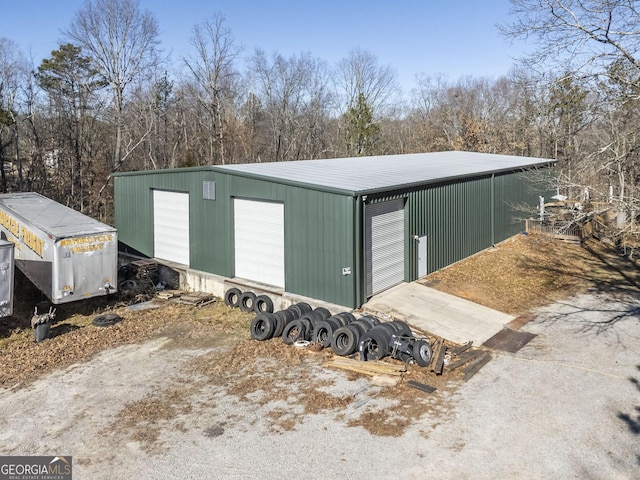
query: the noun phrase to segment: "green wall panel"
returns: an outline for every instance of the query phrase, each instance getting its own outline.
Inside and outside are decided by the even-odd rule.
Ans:
[[[223,256],[220,252],[211,250],[211,243],[206,240],[214,235],[215,224],[222,219],[215,207],[215,201],[203,200],[203,180],[215,181],[215,173],[206,171],[202,172],[190,170],[174,170],[132,175],[115,176],[114,180],[115,198],[115,218],[121,242],[147,256],[153,257],[153,189],[157,189],[190,193],[190,263],[191,267],[208,271],[215,263],[216,256]]]
[[[190,266],[195,269],[230,277],[234,277],[233,212],[233,198],[284,202],[285,221],[285,291],[351,307],[359,307],[366,299],[364,291],[364,259],[362,231],[363,198],[344,195],[231,174],[206,167],[116,175],[115,180],[115,217],[120,241],[147,256],[153,256],[153,218],[152,189],[190,192]],[[535,208],[539,195],[552,195],[534,188],[528,178],[536,173],[513,172],[426,185],[421,187],[369,195],[365,202],[376,202],[406,197],[405,217],[406,233],[405,258],[405,280],[410,281],[417,279],[417,244],[413,236],[427,236],[427,272],[433,272],[482,250],[523,230],[525,213],[515,207],[525,203]],[[203,199],[202,182],[206,180],[215,182],[216,200]],[[343,268],[349,269],[351,274],[343,275]]]
[[[224,174],[228,183],[228,201],[235,197],[259,200],[284,201],[285,229],[285,287],[287,291],[347,306],[355,306],[355,293],[354,275],[342,275],[342,267],[350,267],[353,271],[356,247],[354,238],[353,211],[354,202],[352,197],[314,190]],[[234,253],[230,250],[229,258],[234,259]],[[232,222],[232,209],[229,205],[230,218]],[[228,230],[233,236],[233,224]]]
[[[356,246],[354,221],[354,198],[347,196],[231,175],[204,169],[187,169],[119,176],[115,177],[116,207],[116,222],[121,242],[149,257],[153,257],[153,218],[152,189],[190,192],[190,268],[230,277],[234,277],[233,216],[233,198],[239,198],[283,202],[285,210],[285,287],[287,291],[351,307],[356,307]],[[202,180],[216,181],[216,200],[204,200],[202,194]],[[351,275],[342,275],[344,267],[351,268]]]

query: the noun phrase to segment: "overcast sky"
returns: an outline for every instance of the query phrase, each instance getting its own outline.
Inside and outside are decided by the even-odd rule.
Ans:
[[[268,53],[277,52],[285,56],[307,52],[332,64],[345,57],[356,46],[375,55],[381,65],[389,65],[396,70],[398,79],[406,93],[415,85],[416,74],[445,74],[451,81],[466,75],[495,78],[508,73],[516,58],[525,50],[523,44],[513,44],[499,35],[495,24],[509,20],[509,0],[331,0],[316,1],[296,0],[228,0],[224,2],[191,0],[141,0],[140,5],[154,13],[159,23],[162,46],[176,60],[188,51],[193,26],[216,13],[222,14],[237,43],[244,47],[243,56],[250,57],[258,46]],[[68,27],[75,13],[83,4],[82,0],[1,0],[3,19],[0,36],[15,41],[25,54],[33,56],[36,66],[59,45],[62,30]]]

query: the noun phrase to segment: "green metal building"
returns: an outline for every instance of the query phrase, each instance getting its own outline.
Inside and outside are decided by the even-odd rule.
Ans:
[[[539,197],[551,194],[536,188],[532,180],[553,167],[555,161],[547,159],[452,151],[448,152],[200,167],[115,174],[115,219],[122,250],[165,261],[189,269],[239,281],[247,280],[272,292],[298,295],[349,307],[359,307],[372,296],[402,282],[410,282],[471,255],[524,230],[523,214],[515,206],[538,205]]]

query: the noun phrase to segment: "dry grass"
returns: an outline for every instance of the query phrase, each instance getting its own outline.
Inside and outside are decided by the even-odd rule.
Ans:
[[[62,308],[50,340],[36,344],[28,324],[31,306],[22,308],[17,316],[0,324],[0,387],[24,386],[52,370],[87,361],[97,353],[121,345],[161,336],[170,338],[167,348],[215,348],[211,354],[198,356],[186,364],[180,385],[168,382],[164,389],[138,401],[126,403],[110,428],[150,449],[156,449],[163,429],[184,430],[184,415],[197,415],[196,408],[215,408],[215,398],[204,405],[196,398],[203,389],[214,388],[252,409],[266,409],[265,420],[272,432],[282,432],[293,429],[308,415],[330,413],[350,425],[364,428],[376,435],[395,436],[426,414],[440,415],[447,410],[437,394],[429,395],[409,387],[405,381],[413,380],[436,387],[440,391],[455,388],[462,376],[457,370],[438,377],[426,369],[411,364],[398,385],[381,389],[376,395],[383,401],[384,409],[376,408],[371,401],[356,409],[352,408],[356,397],[331,394],[331,381],[318,373],[332,353],[328,351],[315,352],[286,345],[278,339],[258,343],[250,338],[249,327],[252,316],[219,303],[200,308],[158,300],[159,308],[135,311],[120,307],[109,310],[122,315],[123,321],[110,327],[94,327],[91,322],[94,316],[108,309],[107,305],[81,302]],[[640,276],[636,266],[597,244],[588,244],[588,248],[551,241],[543,237],[517,236],[491,249],[427,277],[424,282],[436,288],[514,315],[523,315],[535,308],[573,293],[590,289],[637,289]],[[211,426],[202,434],[214,437],[244,418],[229,416],[224,423]],[[352,380],[362,378],[359,374],[340,371],[340,375]]]
[[[578,292],[593,289],[603,290],[620,289],[637,289],[640,284],[640,271],[636,265],[595,241],[588,242],[584,247],[553,240],[546,237],[518,235],[490,249],[429,276],[421,282],[435,288],[515,316],[529,313],[532,309],[548,304]]]

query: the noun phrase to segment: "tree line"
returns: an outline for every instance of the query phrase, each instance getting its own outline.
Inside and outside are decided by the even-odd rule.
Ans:
[[[174,61],[174,70],[162,55],[157,22],[152,12],[142,9],[136,0],[89,0],[73,16],[60,44],[35,66],[12,40],[0,37],[0,191],[36,191],[109,223],[113,215],[112,173],[119,171],[186,167],[193,166],[460,150],[558,159],[559,193],[573,198],[615,203],[633,219],[638,209],[639,165],[640,19],[635,1],[512,0],[512,22],[499,26],[504,37],[535,39],[536,49],[500,78],[464,77],[452,80],[440,75],[422,75],[410,95],[401,95],[394,68],[380,64],[374,54],[356,47],[334,66],[306,52],[287,56],[255,49],[241,65],[242,50],[222,15],[217,13],[192,28],[189,54]]]

